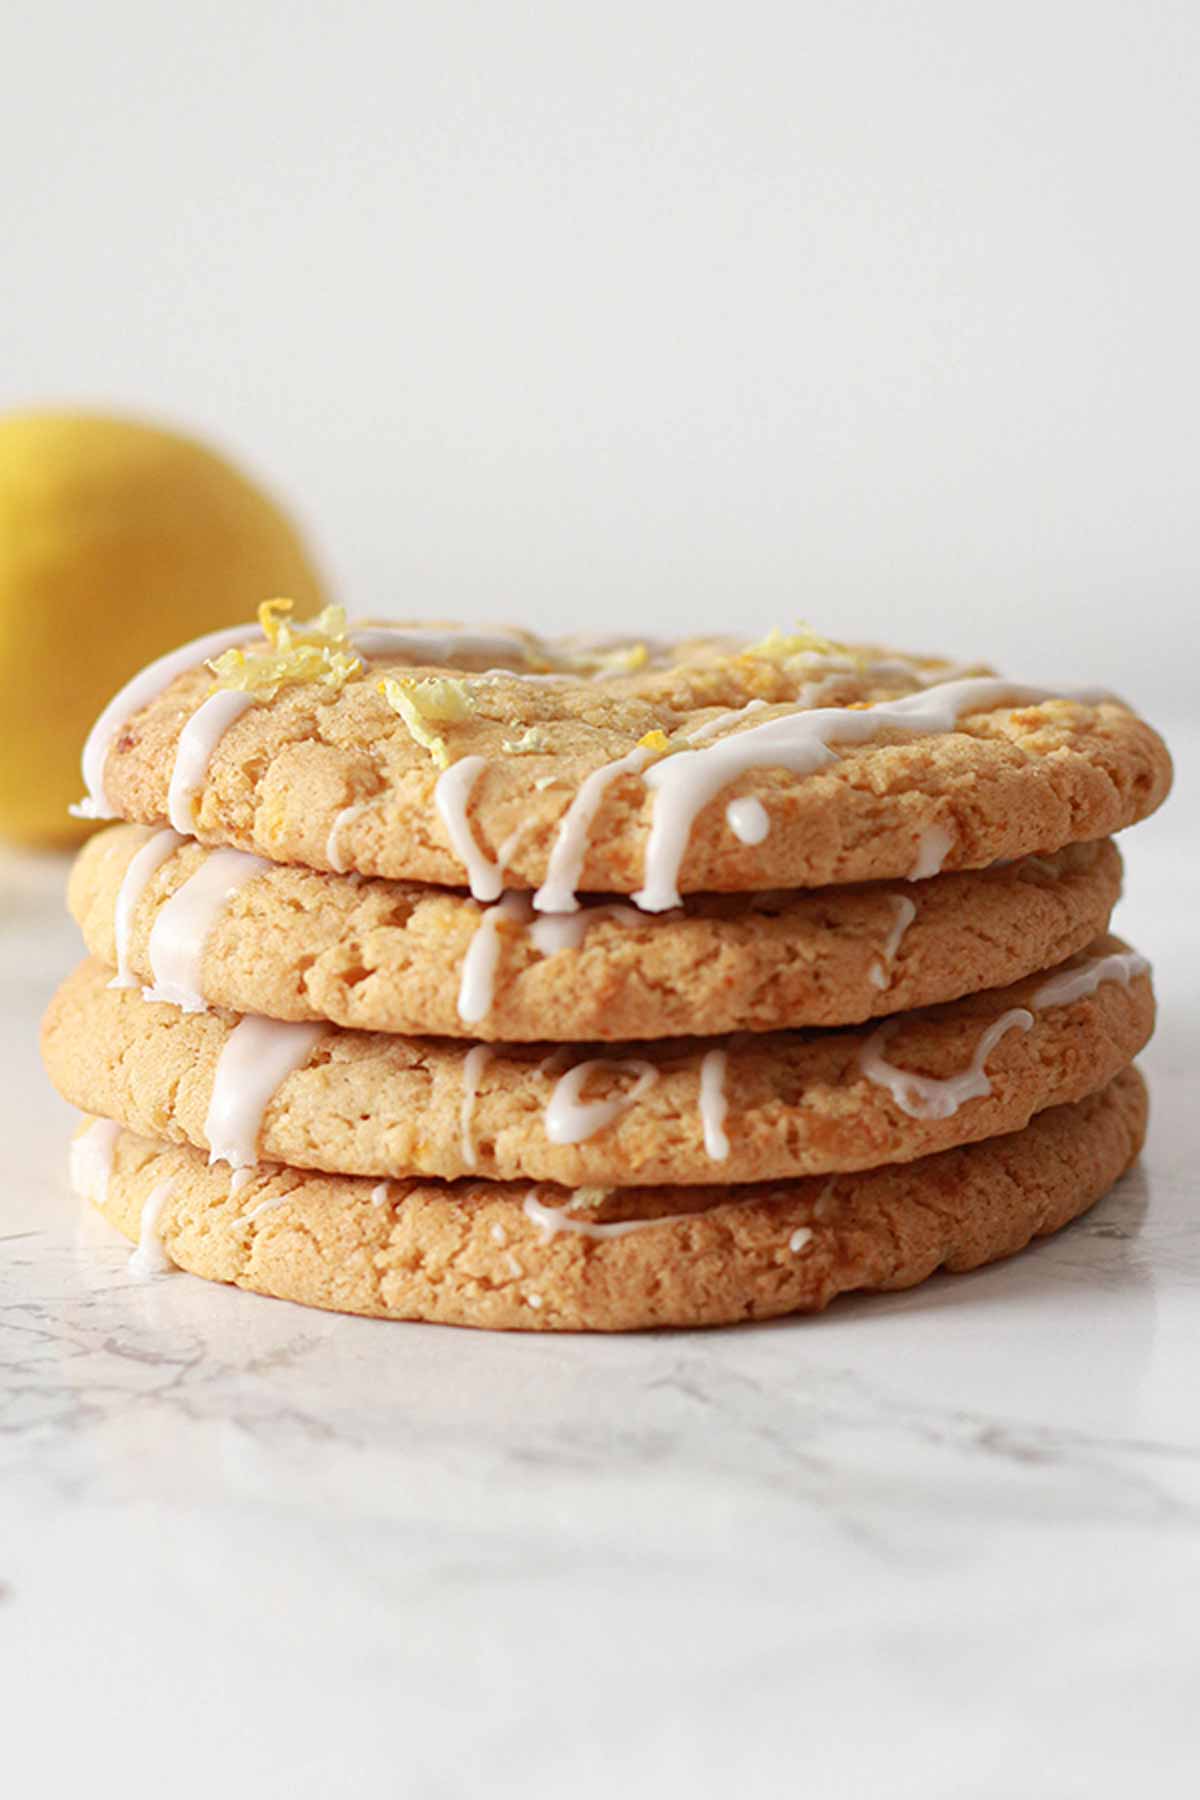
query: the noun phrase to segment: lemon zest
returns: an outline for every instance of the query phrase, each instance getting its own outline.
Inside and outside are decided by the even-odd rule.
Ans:
[[[415,742],[428,751],[438,768],[447,769],[451,760],[444,736],[433,729],[433,725],[461,723],[475,711],[475,699],[464,680],[446,677],[413,678],[386,677],[377,684],[378,690],[404,723]]]
[[[648,732],[638,740],[637,747],[647,749],[663,755],[668,754],[672,748],[671,744],[665,732],[660,728]]]
[[[844,657],[854,655],[846,646],[815,631],[802,622],[794,633],[787,634],[774,627],[764,639],[746,646],[740,654],[777,663],[786,663],[796,658],[815,655]]]
[[[613,674],[633,673],[645,666],[650,656],[647,647],[643,642],[639,642],[611,651],[597,654],[593,660],[599,670]]]
[[[531,754],[547,749],[550,741],[544,728],[537,726],[527,727],[518,738],[502,740],[502,750],[508,754],[517,755]]]
[[[293,624],[289,618],[294,602],[283,598],[265,601],[258,607],[258,619],[268,647],[232,648],[208,662],[217,688],[244,691],[265,702],[273,699],[286,686],[316,683],[332,696],[364,667],[347,634],[344,607],[327,606],[309,622]]]

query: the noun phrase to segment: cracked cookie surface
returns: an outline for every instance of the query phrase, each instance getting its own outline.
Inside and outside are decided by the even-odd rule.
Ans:
[[[712,1325],[820,1310],[841,1293],[909,1288],[941,1269],[963,1272],[1011,1255],[1084,1212],[1116,1181],[1138,1154],[1145,1131],[1146,1093],[1139,1073],[1129,1068],[1104,1089],[1075,1104],[1047,1109],[1019,1132],[895,1167],[738,1193],[716,1187],[623,1193],[581,1216],[595,1226],[662,1217],[660,1224],[596,1238],[553,1226],[553,1217],[572,1200],[566,1191],[541,1190],[532,1216],[526,1188],[476,1181],[395,1183],[381,1196],[368,1180],[264,1168],[251,1185],[232,1196],[228,1171],[207,1165],[202,1152],[118,1132],[109,1162],[82,1185],[114,1226],[136,1241],[147,1201],[159,1194],[157,1234],[173,1262],[199,1276],[324,1309],[495,1329],[605,1330]]]
[[[1107,980],[1067,1004],[1039,1004],[1039,991],[1057,970],[898,1019],[882,1027],[624,1045],[601,1056],[589,1047],[503,1046],[480,1059],[461,1041],[327,1029],[267,1097],[248,1157],[375,1178],[418,1174],[557,1182],[570,1186],[684,1185],[714,1180],[739,1183],[895,1163],[1018,1128],[1047,1106],[1075,1101],[1105,1084],[1136,1055],[1153,1030],[1154,1004],[1148,973]],[[69,1101],[149,1135],[209,1148],[207,1122],[219,1063],[240,1024],[236,1014],[192,1014],[108,986],[108,970],[94,961],[83,964],[58,990],[43,1026],[43,1053],[51,1078]],[[984,1085],[948,1112],[914,1115],[862,1060],[875,1043],[893,1071],[951,1083],[976,1063],[987,1031],[1017,1014],[987,1055]],[[1063,966],[1067,971],[1128,949],[1118,939],[1103,938]],[[726,1109],[705,1102],[707,1062],[709,1084]],[[728,1154],[714,1155],[714,1120]],[[311,1029],[280,1025],[276,1034]]]
[[[828,658],[776,660],[723,646],[680,649],[680,659],[629,674],[555,675],[426,666],[380,656],[332,697],[315,686],[292,686],[234,716],[203,761],[187,825],[201,841],[259,852],[275,861],[461,886],[467,869],[461,839],[513,889],[536,889],[546,882],[569,810],[590,777],[603,783],[570,880],[558,892],[636,893],[642,888],[664,818],[679,799],[655,788],[676,778],[663,764],[708,758],[815,705],[847,712],[921,697],[953,670],[930,661],[865,654],[848,669],[827,671]],[[879,722],[869,742],[839,742],[811,768],[788,769],[777,752],[765,751],[689,811],[678,861],[653,880],[656,910],[670,903],[670,892],[728,892],[902,878],[918,865],[931,832],[945,835],[944,868],[966,869],[1108,835],[1153,811],[1170,787],[1170,759],[1154,730],[1117,701],[1006,701],[984,692],[949,728],[914,738],[911,727]],[[181,734],[212,692],[212,675],[202,666],[179,675],[122,725],[104,760],[104,788],[117,815],[144,823],[163,822]],[[465,682],[472,710],[440,735],[463,780],[458,844],[439,803],[440,769],[379,691],[381,681],[430,676]],[[766,833],[746,841],[730,824],[729,805],[755,802]],[[686,740],[719,728],[719,738],[692,747]],[[615,768],[645,745],[642,766]]]
[[[1063,960],[1105,930],[1122,882],[1120,856],[1108,840],[973,873],[808,892],[692,897],[678,910],[657,916],[604,905],[584,910],[562,949],[536,914],[495,916],[462,892],[271,865],[220,905],[204,941],[200,992],[212,1005],[289,1020],[327,1020],[355,1029],[504,1041],[610,1041],[850,1024],[996,987]],[[130,864],[152,834],[128,824],[100,833],[81,850],[70,879],[69,905],[92,954],[116,966],[115,908]],[[165,906],[210,858],[207,848],[188,842],[173,850],[151,875],[130,913],[127,964],[142,985],[152,985],[149,937]],[[467,1022],[458,1010],[468,956],[491,953],[480,930],[495,931],[495,964],[484,1014]]]

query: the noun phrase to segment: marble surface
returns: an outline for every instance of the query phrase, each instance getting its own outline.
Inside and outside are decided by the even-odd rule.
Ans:
[[[0,1146],[0,1722],[6,1793],[47,1794],[286,1795],[295,1800],[372,1790],[411,1796],[783,1793],[997,1800],[1194,1792],[1200,1643],[1200,1265],[1196,803],[1200,736],[1181,730],[1178,792],[1166,815],[1127,837],[1128,895],[1118,923],[1155,960],[1163,1019],[1145,1063],[1155,1090],[1153,1135],[1142,1166],[1081,1224],[1010,1264],[894,1297],[844,1302],[817,1321],[626,1339],[503,1337],[329,1317],[173,1275],[133,1285],[123,1244],[68,1193],[64,1149],[71,1118],[39,1073],[33,1032],[53,980],[78,952],[60,908],[61,864],[13,857],[0,866]]]

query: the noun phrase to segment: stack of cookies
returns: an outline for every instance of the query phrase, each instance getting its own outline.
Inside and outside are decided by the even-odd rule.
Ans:
[[[333,608],[305,627],[269,602],[258,624],[188,646],[138,675],[97,721],[84,758],[88,815],[125,820],[89,840],[71,876],[70,903],[90,954],[50,1005],[43,1054],[60,1092],[90,1115],[73,1144],[74,1183],[136,1244],[135,1269],[178,1267],[264,1293],[350,1312],[501,1328],[604,1329],[721,1323],[822,1308],[841,1291],[894,1289],[1008,1255],[1090,1207],[1136,1157],[1145,1130],[1146,1094],[1132,1063],[1154,1024],[1146,961],[1107,931],[1122,872],[1110,834],[1151,813],[1169,790],[1170,760],[1158,735],[1111,695],[1026,688],[983,672],[797,634],[637,645],[448,627],[351,625]]]

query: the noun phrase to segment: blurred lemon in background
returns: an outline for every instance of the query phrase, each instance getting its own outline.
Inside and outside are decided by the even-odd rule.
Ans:
[[[145,663],[190,638],[223,626],[249,622],[263,599],[287,594],[305,614],[325,604],[322,583],[295,527],[266,493],[220,455],[190,439],[131,420],[84,414],[33,412],[0,417],[0,834],[17,842],[46,845],[69,843],[87,830],[69,818],[66,807],[82,793],[79,759],[87,729],[110,696]]]

